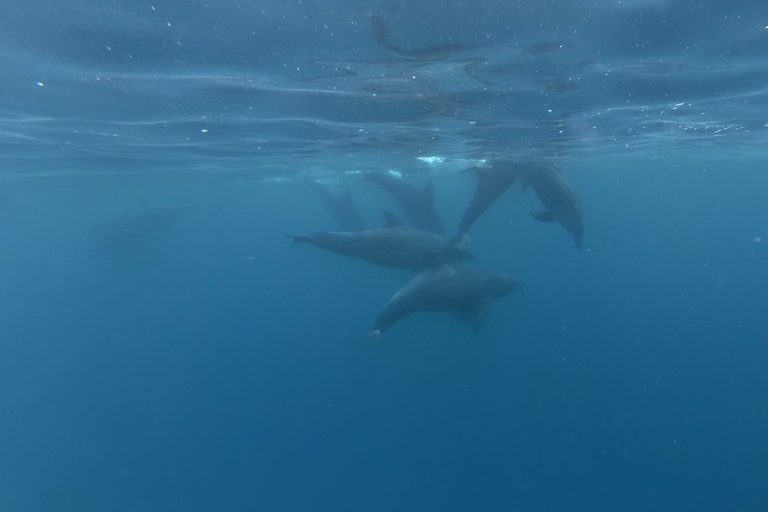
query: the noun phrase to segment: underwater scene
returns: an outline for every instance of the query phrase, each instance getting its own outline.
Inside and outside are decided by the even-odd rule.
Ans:
[[[759,512],[768,510],[768,6],[764,0],[390,0],[71,0],[5,0],[0,9],[0,512],[392,511]]]

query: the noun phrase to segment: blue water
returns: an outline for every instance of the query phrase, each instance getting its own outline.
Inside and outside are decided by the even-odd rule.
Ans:
[[[308,0],[191,2],[10,0],[0,7],[0,512],[188,511],[763,511],[768,509],[768,306],[768,3],[671,0],[392,2]],[[487,211],[470,231],[476,266],[512,275],[527,287],[497,301],[479,336],[447,313],[419,313],[397,323],[375,343],[365,338],[384,302],[414,275],[291,242],[284,235],[336,230],[333,219],[304,182],[312,178],[351,195],[368,227],[380,224],[382,207],[401,213],[390,195],[361,179],[364,172],[393,172],[414,187],[434,182],[436,207],[448,231],[454,232],[477,180],[459,171],[497,155],[556,162],[577,192],[584,211],[584,249],[579,251],[560,226],[537,223],[528,215],[542,208],[536,196],[515,186]],[[369,15],[385,21],[390,49],[376,41]],[[467,45],[447,55],[430,54],[430,47],[448,43]]]

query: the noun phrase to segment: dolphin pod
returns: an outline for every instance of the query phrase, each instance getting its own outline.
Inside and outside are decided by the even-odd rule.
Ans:
[[[545,209],[531,214],[534,219],[544,223],[558,222],[581,250],[584,229],[581,205],[576,192],[556,164],[535,160],[516,160],[508,158],[495,158],[463,171],[478,176],[475,191],[460,220],[456,237],[444,237],[442,223],[434,208],[434,192],[431,180],[424,188],[419,189],[389,174],[366,174],[365,179],[392,193],[414,227],[405,226],[396,216],[385,210],[385,224],[379,229],[321,232],[305,235],[291,236],[295,242],[305,242],[336,253],[364,259],[378,265],[420,271],[385,303],[367,336],[369,340],[377,340],[388,329],[400,320],[417,312],[453,312],[469,323],[476,335],[480,332],[480,322],[490,311],[495,301],[525,287],[522,283],[506,275],[466,265],[464,261],[476,259],[469,250],[468,231],[494,203],[517,182],[523,191],[532,190],[537,196]]]

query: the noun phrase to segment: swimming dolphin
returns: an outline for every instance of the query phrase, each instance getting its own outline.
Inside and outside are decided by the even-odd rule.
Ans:
[[[417,229],[443,235],[444,231],[442,224],[434,208],[434,188],[431,180],[421,190],[389,175],[374,173],[365,175],[366,180],[379,186],[389,192],[395,197],[413,226]]]
[[[466,233],[472,225],[482,214],[486,209],[510,188],[518,178],[525,163],[505,158],[499,158],[488,161],[486,166],[478,166],[467,169],[461,172],[475,172],[478,176],[478,183],[472,199],[464,213],[459,225],[459,233]]]
[[[305,236],[290,236],[296,242],[307,242],[327,250],[346,255],[361,258],[379,265],[398,268],[420,270],[435,265],[474,259],[469,250],[469,236],[461,235],[449,239],[441,235],[411,228],[405,226],[392,214],[385,211],[385,223],[383,228],[354,232],[320,232]]]
[[[493,301],[523,287],[523,284],[507,276],[471,267],[450,264],[428,269],[418,275],[397,292],[385,305],[379,314],[372,329],[368,334],[368,338],[374,340],[379,339],[382,333],[399,320],[419,311],[454,311],[473,321],[479,326],[479,321],[490,312]]]
[[[379,45],[391,54],[399,57],[417,60],[439,60],[448,58],[457,53],[475,49],[477,46],[464,45],[459,43],[448,43],[411,50],[394,45],[387,39],[387,29],[383,20],[377,16],[371,14],[370,19],[374,31],[374,35]]]
[[[91,252],[99,254],[130,254],[149,250],[154,243],[158,242],[168,235],[176,224],[194,209],[190,207],[151,207],[130,214],[125,213],[118,218],[92,226],[88,231]]]
[[[354,204],[351,193],[348,189],[342,193],[335,192],[332,188],[317,181],[311,180],[305,182],[308,187],[315,192],[324,208],[334,220],[341,231],[360,231],[366,228]]]
[[[535,192],[546,209],[542,212],[531,214],[535,219],[544,222],[558,222],[573,239],[578,248],[582,249],[583,224],[582,209],[576,193],[559,168],[554,164],[543,162],[533,162],[533,165],[526,167],[524,171],[520,173],[519,178],[523,191],[530,187]]]

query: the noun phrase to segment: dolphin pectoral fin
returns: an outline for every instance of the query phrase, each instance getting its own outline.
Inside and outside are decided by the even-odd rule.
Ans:
[[[550,211],[544,211],[539,213],[531,213],[532,217],[537,220],[543,222],[554,222],[557,220],[554,216]]]
[[[470,319],[468,322],[473,334],[475,338],[479,338],[481,334],[482,330],[482,324],[480,320],[474,319]]]
[[[474,318],[471,314],[466,311],[453,313],[452,318],[456,321],[461,322],[467,324],[475,337],[475,338],[479,338],[482,330],[482,323],[480,319]]]
[[[383,210],[385,219],[383,226],[383,228],[387,228],[400,227],[405,225],[395,214],[385,209]]]
[[[467,312],[471,319],[478,321],[478,322],[488,316],[488,314],[492,311],[493,307],[493,299],[487,298],[479,304]]]
[[[463,311],[458,312],[458,317],[469,325],[475,337],[479,337],[482,329],[482,320],[489,314],[493,307],[493,299],[487,298],[475,306]]]

